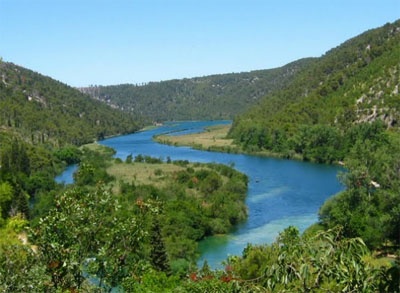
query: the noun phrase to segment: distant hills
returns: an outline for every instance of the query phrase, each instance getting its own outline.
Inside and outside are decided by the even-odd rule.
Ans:
[[[122,114],[119,110],[113,109],[103,103],[94,100],[73,88],[55,80],[11,63],[0,61],[0,123],[1,131],[16,134],[26,141],[34,144],[47,142],[57,146],[68,143],[77,145],[110,135],[131,132],[139,128],[138,118],[126,113]]]
[[[213,119],[232,119],[235,115],[242,113],[261,98],[288,85],[294,76],[309,64],[313,62],[313,58],[307,58],[289,64],[280,68],[247,72],[215,75],[185,79],[153,82],[143,85],[126,84],[111,86],[95,86],[79,89],[94,98],[124,111],[141,115],[152,121],[190,120]]]

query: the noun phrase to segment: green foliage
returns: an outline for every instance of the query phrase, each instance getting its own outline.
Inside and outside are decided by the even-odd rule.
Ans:
[[[30,161],[28,156],[26,144],[15,138],[9,144],[5,144],[1,152],[1,171],[4,175],[4,173],[15,173],[13,174],[21,173],[26,175],[30,175]]]
[[[20,233],[24,231],[24,229],[28,226],[28,222],[21,214],[17,214],[16,216],[9,218],[6,225],[6,229],[8,229],[16,233]]]
[[[165,273],[152,270],[148,270],[150,271],[145,272],[138,281],[134,280],[135,279],[129,278],[125,279],[122,284],[122,288],[127,292],[141,292],[145,293],[150,292],[158,293],[171,292],[176,292],[176,289],[182,281],[176,276],[167,276]]]
[[[111,160],[112,156],[115,152],[114,150],[107,148],[102,148],[100,152],[97,150],[92,150],[88,148],[83,148],[81,155],[81,161],[78,169],[73,175],[75,183],[80,186],[93,186],[99,183],[107,183],[113,180],[112,176],[108,175],[105,169],[108,165]]]
[[[126,163],[130,164],[131,162],[132,164],[132,154],[131,154],[127,156],[125,162]]]
[[[20,214],[6,220],[4,227],[0,227],[0,292],[21,292],[42,291],[51,292],[49,284],[50,277],[45,273],[45,266],[41,261],[40,255],[26,241],[26,235],[25,228],[27,227],[28,221]]]
[[[338,129],[334,127],[325,125],[314,125],[312,126],[304,126],[298,129],[298,132],[293,136],[294,145],[294,149],[297,153],[302,155],[304,160],[312,160],[321,163],[331,163],[343,159],[342,142],[342,136]]]
[[[323,163],[344,163],[348,171],[341,178],[346,188],[344,192],[326,202],[320,211],[321,224],[326,228],[332,228],[338,225],[343,226],[343,232],[346,237],[361,237],[370,248],[377,248],[387,241],[395,245],[399,244],[398,230],[399,224],[399,193],[400,189],[399,166],[399,137],[400,105],[398,97],[399,77],[400,32],[398,28],[400,24],[399,20],[393,23],[364,33],[346,42],[310,63],[296,74],[286,87],[269,95],[245,114],[236,117],[229,135],[248,152],[263,152],[283,157],[296,158]]]
[[[292,226],[281,232],[276,242],[270,245],[255,246],[249,245],[245,250],[241,258],[232,259],[233,272],[237,274],[235,278],[241,278],[263,286],[267,292],[350,292],[375,292],[388,285],[380,277],[389,275],[386,268],[373,268],[364,261],[364,256],[369,253],[367,248],[360,238],[343,238],[341,229],[337,227],[331,230],[320,232],[310,237],[300,236],[298,230]]]
[[[207,236],[219,233],[228,233],[233,226],[247,218],[247,212],[244,202],[247,190],[247,177],[230,167],[217,164],[199,164],[193,165],[186,162],[173,162],[181,168],[172,172],[165,171],[155,179],[157,186],[150,185],[122,183],[120,190],[122,197],[127,206],[132,206],[132,202],[136,202],[136,207],[131,208],[142,213],[147,209],[142,207],[142,203],[151,200],[159,201],[163,212],[157,216],[157,220],[161,234],[159,235],[154,224],[155,216],[151,214],[146,216],[148,228],[154,237],[161,237],[159,241],[153,240],[150,246],[154,253],[162,251],[164,244],[172,272],[176,274],[185,274],[187,270],[195,261],[197,257],[197,242]],[[154,262],[155,268],[160,269],[158,264]],[[155,172],[161,168],[156,167]],[[158,257],[159,261],[163,259]]]
[[[56,150],[55,155],[55,157],[61,161],[63,161],[68,165],[76,164],[80,162],[80,158],[82,154],[80,150],[76,146],[70,145],[68,145]]]
[[[3,128],[20,134],[28,141],[34,144],[48,143],[56,146],[66,144],[78,145],[98,139],[102,139],[106,136],[119,133],[128,133],[138,129],[138,120],[129,114],[121,115],[119,111],[111,108],[98,101],[92,99],[73,88],[47,77],[8,62],[0,62],[0,71],[4,81],[0,85],[0,124]]]
[[[113,86],[97,86],[80,89],[94,98],[129,112],[138,113],[144,116],[150,121],[168,121],[210,119],[231,119],[235,115],[247,109],[265,95],[282,88],[292,79],[295,74],[310,63],[313,59],[302,59],[277,69],[263,70],[248,72],[216,75],[187,79],[153,82],[143,85],[135,85],[125,84]]]
[[[290,230],[285,230],[278,241],[281,245],[276,264],[266,268],[265,277],[267,280],[267,286],[272,289],[278,288],[306,292],[312,290],[350,291],[355,290],[365,292],[369,291],[371,292],[375,291],[377,287],[373,282],[377,279],[377,273],[362,262],[362,255],[366,253],[366,248],[361,239],[347,239],[341,240],[338,232],[334,231],[319,234],[311,243],[308,241],[302,241],[298,235],[294,235]]]
[[[150,254],[151,263],[155,269],[166,273],[170,273],[170,268],[167,254],[164,241],[161,234],[161,227],[156,214],[152,224],[150,238],[151,251]]]
[[[197,256],[197,241],[217,231],[213,227],[215,220],[221,222],[220,227],[226,232],[234,225],[246,217],[246,210],[243,202],[246,192],[247,178],[232,168],[215,164],[188,166],[189,162],[182,162],[182,171],[170,174],[165,172],[156,180],[170,180],[164,187],[158,187],[147,185],[121,183],[121,194],[112,194],[98,186],[110,180],[101,174],[108,175],[105,170],[112,160],[113,152],[105,151],[98,152],[98,149],[84,148],[80,152],[80,165],[75,175],[76,184],[83,187],[56,194],[41,195],[34,214],[43,216],[35,224],[32,241],[39,247],[46,270],[46,275],[51,276],[51,287],[58,289],[82,289],[88,285],[83,272],[93,274],[101,287],[110,288],[121,284],[127,288],[152,288],[158,290],[146,277],[155,274],[155,278],[160,278],[160,282],[171,282],[176,286],[174,277],[164,278],[161,273],[152,273],[147,268],[183,278],[194,264]],[[142,155],[141,160],[146,163],[161,164],[161,160]],[[90,185],[98,187],[83,188]],[[126,164],[121,160],[118,164]]]
[[[157,164],[162,163],[162,159],[160,158],[156,158],[149,156],[144,156],[144,162],[150,164]]]
[[[323,56],[311,62],[296,74],[291,81],[284,89],[271,93],[246,113],[235,117],[230,136],[246,150],[251,152],[258,151],[265,151],[269,153],[277,153],[284,157],[300,157],[307,160],[329,163],[342,160],[351,147],[351,129],[356,124],[366,124],[375,121],[383,121],[385,126],[397,128],[400,117],[400,105],[398,101],[398,89],[399,84],[398,73],[400,69],[398,59],[400,52],[400,34],[398,29],[399,21],[380,28],[366,32],[329,51]]]
[[[0,211],[2,218],[5,218],[7,213],[9,209],[9,204],[10,206],[11,202],[13,195],[13,189],[11,185],[9,183],[5,182],[1,182],[0,185]]]
[[[141,248],[145,234],[135,216],[122,214],[118,212],[121,208],[115,196],[101,188],[92,192],[76,189],[71,190],[57,197],[54,209],[50,210],[46,217],[42,218],[32,232],[33,241],[37,244],[46,266],[46,271],[51,277],[51,282],[56,289],[81,289],[84,283],[83,270],[89,258],[92,263],[88,269],[100,279],[100,283],[107,287],[114,287],[130,274],[139,265],[142,254]]]
[[[41,192],[36,195],[35,196],[35,201],[30,212],[30,221],[31,225],[36,225],[41,217],[44,217],[48,212],[50,210],[54,207],[56,194],[57,195],[63,189],[61,186],[57,185],[56,186],[53,190],[49,191],[45,191]]]
[[[360,127],[361,132],[358,132],[359,139],[356,140],[345,161],[348,171],[342,174],[341,178],[346,187],[345,191],[335,197],[328,200],[320,209],[320,215],[321,223],[326,227],[331,227],[341,224],[344,228],[344,234],[348,237],[362,237],[369,247],[376,248],[388,240],[398,245],[400,240],[398,236],[400,199],[398,195],[400,190],[400,180],[398,170],[400,163],[398,155],[400,152],[398,135],[390,135],[381,128],[373,125]]]
[[[1,214],[4,219],[22,212],[28,218],[31,212],[28,203],[29,199],[33,201],[39,197],[41,193],[57,188],[54,179],[56,173],[56,169],[62,164],[52,155],[52,151],[42,146],[30,145],[12,133],[4,132],[0,132],[0,190],[0,204]]]
[[[50,277],[46,273],[46,267],[40,261],[40,257],[28,246],[21,244],[16,244],[10,245],[0,244],[0,291],[5,292],[51,292],[50,281]]]
[[[180,292],[195,292],[197,293],[208,292],[235,293],[244,292],[257,292],[257,290],[246,290],[241,285],[234,281],[223,281],[216,277],[209,278],[191,281],[191,280],[184,283],[175,291]],[[261,292],[263,291],[258,291]]]

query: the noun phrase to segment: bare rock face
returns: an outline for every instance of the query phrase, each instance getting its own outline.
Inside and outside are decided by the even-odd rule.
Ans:
[[[383,121],[387,126],[389,128],[398,126],[398,122],[400,118],[400,96],[399,91],[400,79],[399,75],[400,69],[400,63],[398,65],[387,70],[388,74],[384,76],[388,78],[380,78],[375,80],[373,86],[363,92],[363,93],[355,102],[355,110],[356,118],[355,123],[373,122],[377,120]]]

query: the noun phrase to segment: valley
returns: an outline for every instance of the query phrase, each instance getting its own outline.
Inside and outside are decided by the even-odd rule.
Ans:
[[[400,260],[400,134],[399,130],[400,108],[400,19],[353,37],[317,58],[303,58],[278,68],[164,81],[136,85],[92,86],[78,89],[0,58],[0,292],[26,292],[26,288],[34,288],[38,292],[100,292],[114,290],[133,292],[399,292]],[[53,178],[63,170],[75,165],[70,185],[57,182]],[[148,124],[158,125],[146,130],[138,131]],[[88,276],[100,281],[95,285]]]

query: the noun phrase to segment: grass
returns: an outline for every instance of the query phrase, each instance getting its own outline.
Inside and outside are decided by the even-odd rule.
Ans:
[[[202,169],[211,169],[203,164],[195,163],[189,163],[183,166],[172,163],[157,163],[155,164],[136,162],[131,163],[119,162],[115,159],[108,167],[106,171],[109,175],[113,176],[117,179],[112,184],[112,189],[115,194],[118,194],[120,190],[120,182],[129,183],[134,183],[137,185],[152,185],[158,188],[168,187],[172,184],[176,184],[176,173],[191,168],[195,171]],[[199,196],[199,191],[195,188],[187,188],[185,191],[193,196]],[[225,183],[229,180],[224,176],[222,176],[223,183]]]
[[[193,147],[199,149],[209,150],[214,148],[221,149],[229,147],[230,148],[236,148],[237,146],[233,143],[233,139],[226,138],[231,125],[214,125],[216,126],[208,127],[204,132],[195,134],[181,135],[177,136],[161,135],[154,138],[156,141],[161,143],[178,146],[188,146]]]
[[[110,185],[114,193],[118,194],[120,190],[120,183],[134,183],[137,185],[152,185],[158,188],[161,188],[169,186],[175,182],[176,173],[191,168],[195,171],[202,169],[211,169],[204,164],[194,163],[189,163],[182,165],[173,163],[168,163],[164,162],[160,163],[136,162],[128,163],[124,162],[119,159],[113,159],[111,158],[114,153],[113,149],[97,143],[90,143],[81,147],[82,151],[86,149],[97,153],[107,161],[107,165],[106,172],[110,175],[116,178]],[[215,138],[223,140],[229,128],[225,127],[214,127],[209,131],[205,132],[201,139],[209,140],[216,136],[221,138]],[[186,191],[196,196],[197,191],[194,189],[189,189]],[[224,183],[229,180],[222,175]]]
[[[92,143],[86,144],[81,147],[81,150],[85,150],[86,149],[99,153],[101,155],[113,155],[115,151],[111,148],[100,144],[96,142]]]
[[[129,183],[134,182],[138,184],[151,184],[159,187],[165,184],[167,180],[166,179],[172,176],[174,172],[176,172],[185,169],[185,168],[173,164],[169,164],[163,163],[158,164],[140,163],[136,162],[131,164],[123,163],[112,163],[107,169],[107,173],[124,182]]]

